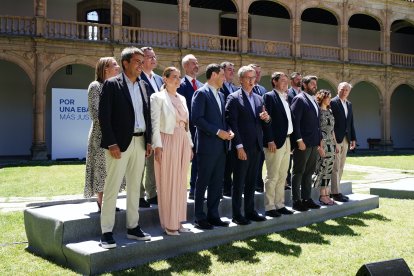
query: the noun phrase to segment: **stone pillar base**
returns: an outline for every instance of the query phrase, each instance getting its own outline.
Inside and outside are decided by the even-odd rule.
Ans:
[[[42,144],[33,144],[31,148],[31,159],[34,160],[48,160],[47,153],[47,148],[45,143],[40,143]]]

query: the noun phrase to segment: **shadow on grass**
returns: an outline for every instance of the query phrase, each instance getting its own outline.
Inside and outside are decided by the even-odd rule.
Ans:
[[[34,161],[23,160],[1,161],[0,159],[0,169],[2,168],[17,167],[44,167],[58,165],[81,165],[85,164],[85,160],[73,159],[68,159],[66,160],[60,160],[56,161],[56,160]]]
[[[269,240],[269,235],[262,235],[264,236],[260,236],[247,240],[246,242],[254,251],[263,252],[272,252],[277,253],[281,255],[288,256],[292,256],[299,257],[302,251],[301,247],[297,245],[289,244],[284,244],[283,242],[279,241],[274,241],[270,239]]]
[[[348,217],[349,218],[361,219],[368,220],[376,220],[388,222],[391,222],[392,220],[380,214],[372,213],[358,213],[360,214],[355,214]]]
[[[356,232],[347,225],[342,224],[338,225],[330,225],[325,222],[309,225],[306,227],[322,235],[346,236],[360,236]]]
[[[297,229],[293,229],[285,231],[279,233],[281,237],[285,238],[290,241],[296,243],[301,243],[306,244],[310,243],[321,244],[329,244],[331,243],[327,240],[319,233],[312,232],[299,230]]]
[[[164,260],[168,263],[168,267],[164,269],[154,269],[150,264],[146,264],[133,269],[130,269],[119,272],[115,272],[110,275],[163,275],[182,274],[187,272],[191,272],[199,274],[207,274],[211,273],[211,268],[212,264],[210,256],[203,256],[199,253],[189,253],[170,259]]]

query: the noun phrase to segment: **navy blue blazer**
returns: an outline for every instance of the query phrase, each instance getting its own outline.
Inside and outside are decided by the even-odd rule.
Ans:
[[[155,92],[150,82],[144,72],[142,72],[140,76],[140,79],[144,81],[148,84],[148,94],[149,96],[153,94]],[[163,81],[162,77],[154,73],[153,77],[155,81],[158,88],[158,90],[159,92],[162,85],[163,85]]]
[[[305,95],[306,92],[302,92],[293,99],[291,107],[294,132],[293,136],[294,140],[293,146],[297,147],[297,139],[303,139],[303,141],[307,147],[319,146],[322,138],[322,135],[320,127],[320,109],[318,105],[318,116],[313,104]]]
[[[355,132],[353,115],[351,102],[347,101],[346,102],[348,110],[348,115],[349,116],[345,117],[345,111],[342,105],[340,98],[337,96],[332,99],[330,104],[333,115],[335,119],[334,131],[336,140],[338,143],[342,143],[344,137],[347,137],[349,143],[351,141],[356,141],[356,136]]]
[[[224,96],[226,100],[228,96],[232,93],[238,90],[239,88],[235,86],[232,83],[231,85],[233,90],[231,91],[229,90],[225,84],[223,84],[222,88],[220,90],[224,95]]]
[[[184,76],[181,80],[180,86],[177,90],[177,92],[185,97],[187,105],[187,107],[190,107],[192,106],[192,99],[195,91],[194,90],[192,85],[189,80],[185,77]],[[194,124],[192,118],[192,113],[191,108],[189,108],[189,116],[191,124]],[[203,85],[200,81],[196,80],[196,84],[198,88],[201,88]]]
[[[266,93],[263,97],[266,110],[271,118],[271,123],[266,127],[264,127],[264,147],[268,147],[268,142],[275,142],[277,148],[281,148],[285,143],[288,132],[288,125],[289,121],[282,101],[276,91],[273,90]]]
[[[230,94],[227,99],[226,108],[226,120],[235,135],[232,144],[234,148],[241,143],[246,150],[251,150],[256,147],[259,151],[263,149],[263,125],[267,123],[260,119],[259,115],[262,111],[263,107],[263,98],[253,92],[254,105],[255,113],[254,113],[246,94],[240,89],[235,92]]]
[[[117,144],[122,152],[126,151],[132,139],[135,122],[135,114],[130,93],[123,74],[122,73],[117,76],[109,79],[105,81],[102,90],[99,106],[99,120],[102,133],[101,147],[106,148],[111,145]],[[151,130],[152,130],[150,114],[150,99],[146,91],[149,89],[147,84],[143,81],[139,81],[143,106],[143,114],[146,126],[145,137],[146,144],[151,144]]]
[[[224,141],[216,135],[219,129],[227,131],[228,127],[225,118],[225,112],[224,95],[220,92],[218,92],[221,103],[221,112],[212,91],[211,91],[206,83],[202,88],[198,89],[194,95],[191,107],[194,125],[196,126],[196,153],[206,153],[210,154],[216,152],[222,151],[227,153],[228,145],[228,141]]]
[[[261,96],[263,96],[267,91],[267,89],[261,85],[260,84],[256,84],[253,88],[253,92]]]
[[[288,90],[288,98],[287,100],[290,106],[292,103],[293,98],[298,94],[291,86]]]

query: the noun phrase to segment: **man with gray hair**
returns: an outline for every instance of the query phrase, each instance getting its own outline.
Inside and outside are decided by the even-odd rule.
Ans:
[[[334,163],[331,181],[331,197],[335,200],[341,202],[346,202],[350,199],[341,193],[340,194],[339,186],[343,171],[348,149],[353,150],[356,145],[356,138],[352,108],[351,102],[347,100],[348,97],[353,86],[346,82],[341,82],[338,86],[338,95],[332,99],[330,104],[333,115],[335,119],[334,133],[339,147],[339,152],[336,156]]]
[[[260,154],[263,149],[263,132],[262,128],[270,122],[270,118],[265,109],[262,97],[253,92],[253,88],[255,84],[256,74],[253,68],[249,66],[242,66],[238,72],[241,88],[228,96],[226,107],[226,119],[230,127],[235,134],[232,146],[235,150],[235,164],[233,177],[232,200],[233,222],[240,225],[245,225],[250,224],[250,221],[266,221],[265,217],[257,213],[254,202],[255,186],[260,158]],[[244,217],[241,211],[243,193],[244,195]]]
[[[197,59],[193,54],[188,54],[182,58],[182,66],[186,75],[182,78],[180,86],[177,90],[177,92],[185,97],[186,99],[187,106],[189,110],[189,114],[190,122],[189,127],[194,144],[195,140],[195,127],[192,120],[192,113],[191,109],[192,103],[192,99],[195,92],[204,85],[200,81],[196,80],[199,68]],[[194,199],[194,195],[195,185],[197,174],[197,159],[195,147],[193,149],[193,156],[191,168],[190,186],[189,199]]]

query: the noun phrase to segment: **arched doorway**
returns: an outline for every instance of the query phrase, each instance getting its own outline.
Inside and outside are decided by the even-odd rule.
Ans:
[[[378,88],[369,82],[362,81],[356,84],[352,89],[348,98],[351,102],[353,107],[354,122],[358,148],[367,149],[368,147],[367,138],[377,138],[381,139],[381,121],[380,106],[379,104],[380,100],[379,96],[380,94]]]
[[[33,134],[33,96],[34,92],[32,84],[25,71],[20,67],[12,62],[0,60],[0,70],[3,74],[0,74],[0,87],[3,87],[0,91],[0,128],[2,133],[0,136],[0,156],[20,156],[29,157],[31,153],[32,140]]]
[[[51,154],[52,142],[52,122],[51,118],[52,116],[51,112],[52,102],[52,88],[77,89],[83,89],[87,91],[89,84],[94,80],[95,76],[95,71],[92,67],[81,64],[71,64],[63,67],[56,71],[49,81],[47,85],[46,92],[46,108],[45,106],[46,121],[45,125],[46,129],[45,131],[46,135],[46,145],[48,150],[48,154]],[[87,136],[80,138],[87,140]],[[75,137],[76,133],[73,134]]]
[[[394,91],[391,97],[390,109],[391,131],[391,138],[393,142],[393,147],[398,149],[414,149],[414,130],[412,120],[414,117],[414,110],[411,103],[414,103],[414,88],[408,85],[403,84],[397,87]]]
[[[337,95],[337,89],[328,81],[322,78],[318,78],[317,87],[318,85],[318,90],[325,89],[330,90],[331,92],[332,98]]]

